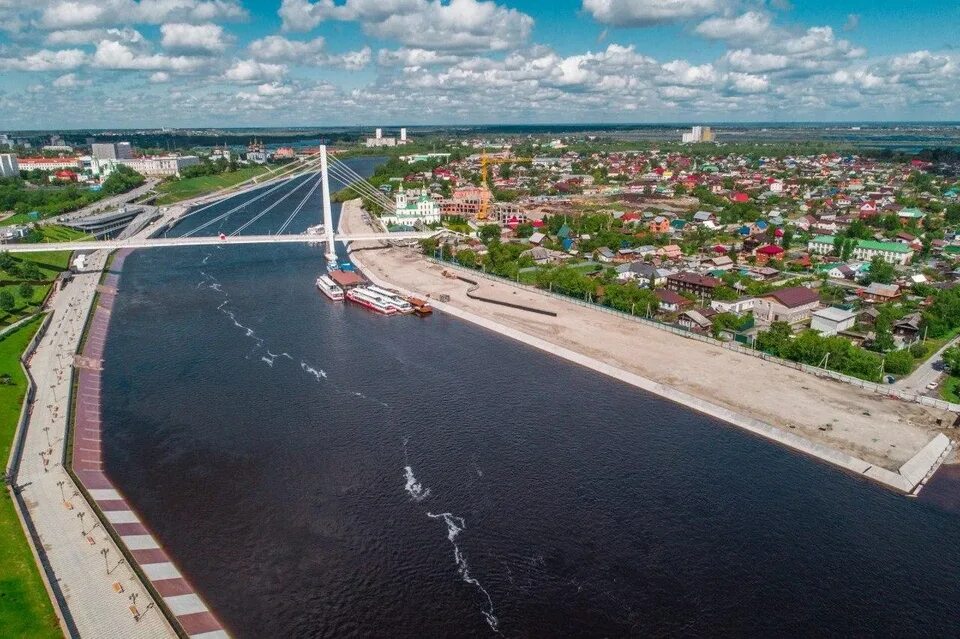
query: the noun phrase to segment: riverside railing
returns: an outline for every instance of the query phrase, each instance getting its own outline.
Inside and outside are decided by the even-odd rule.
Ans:
[[[603,312],[636,322],[689,339],[695,340],[783,366],[822,378],[830,379],[870,391],[879,395],[932,407],[960,414],[960,404],[925,396],[919,393],[907,392],[882,384],[872,382],[831,370],[791,361],[742,345],[734,341],[723,341],[682,328],[592,302],[561,294],[483,271],[464,267],[458,264],[427,256],[428,260],[439,265],[451,268],[490,280],[503,283],[587,308]]]

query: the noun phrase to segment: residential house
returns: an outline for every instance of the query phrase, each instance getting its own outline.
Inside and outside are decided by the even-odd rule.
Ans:
[[[731,301],[723,300],[715,300],[711,301],[711,308],[719,313],[731,313],[739,316],[753,311],[757,301],[756,298],[746,297]]]
[[[913,313],[906,316],[893,324],[892,331],[895,337],[904,346],[912,344],[918,341],[922,337],[921,320],[921,313]]]
[[[597,251],[597,258],[600,262],[607,263],[613,262],[615,258],[615,255],[613,251],[607,247],[600,247]]]
[[[691,293],[700,297],[711,297],[716,288],[722,285],[722,281],[716,278],[695,273],[689,272],[679,272],[671,275],[667,277],[666,288],[679,293]]]
[[[677,321],[678,325],[698,333],[705,333],[711,330],[713,324],[711,320],[698,310],[691,309],[681,313]]]
[[[650,220],[647,224],[648,231],[652,233],[661,234],[669,233],[671,229],[670,220],[663,216],[657,216]]]
[[[914,252],[909,246],[898,242],[885,242],[870,240],[857,240],[851,256],[858,260],[869,261],[875,256],[879,256],[887,262],[892,264],[907,265],[912,259]],[[828,235],[820,235],[815,237],[808,242],[808,250],[812,253],[823,255],[833,254],[835,237]]]
[[[811,318],[811,328],[819,332],[824,336],[834,336],[853,327],[857,319],[857,313],[853,311],[832,306],[814,311]]]
[[[809,320],[813,312],[820,304],[819,294],[814,290],[801,286],[777,290],[758,297],[753,314],[758,320],[766,322],[782,321],[791,324],[797,324]]]
[[[673,291],[666,289],[658,289],[654,292],[659,301],[659,308],[664,311],[672,313],[680,312],[694,305],[692,301]]]
[[[899,286],[895,284],[883,284],[875,282],[859,292],[860,295],[863,300],[870,303],[881,303],[893,301],[899,298],[901,294]]]

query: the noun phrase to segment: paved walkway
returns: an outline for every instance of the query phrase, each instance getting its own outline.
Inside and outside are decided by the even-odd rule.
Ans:
[[[120,551],[62,465],[66,445],[71,382],[70,367],[76,366],[78,383],[73,458],[75,472],[108,521],[188,635],[205,639],[219,639],[228,636],[124,499],[103,473],[100,431],[100,372],[110,310],[119,278],[109,273],[102,287],[98,284],[108,253],[97,250],[88,257],[88,269],[51,297],[47,307],[54,314],[48,329],[27,365],[36,383],[36,395],[26,434],[17,483],[65,606],[66,624],[71,635],[101,639],[177,637],[175,632]],[[75,358],[86,319],[96,291],[101,293],[83,355]],[[182,213],[182,207],[172,207],[157,224],[167,223]],[[139,235],[150,234],[153,225]]]
[[[103,639],[137,637],[172,637],[176,636],[131,568],[122,562],[122,553],[101,525],[61,463],[65,449],[70,380],[69,367],[80,338],[88,308],[99,279],[99,271],[77,275],[62,291],[54,294],[50,302],[53,318],[28,365],[36,384],[36,395],[26,435],[17,483],[67,608],[68,627],[79,636]],[[90,264],[95,269],[102,268],[107,254],[98,252],[91,256]],[[99,447],[99,442],[82,441],[77,444]]]

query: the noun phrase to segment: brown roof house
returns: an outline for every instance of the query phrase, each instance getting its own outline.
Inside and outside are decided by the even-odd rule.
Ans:
[[[810,320],[812,314],[820,305],[819,295],[815,290],[800,286],[777,290],[758,297],[754,309],[754,315],[757,320],[763,322],[783,321],[793,325]]]

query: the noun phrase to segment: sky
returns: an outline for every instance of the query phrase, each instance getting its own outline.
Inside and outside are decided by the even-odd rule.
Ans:
[[[960,54],[954,33],[960,22],[960,3],[952,0],[306,0],[0,0],[0,128],[20,129],[288,126],[367,126],[553,123],[631,123],[960,120]]]

